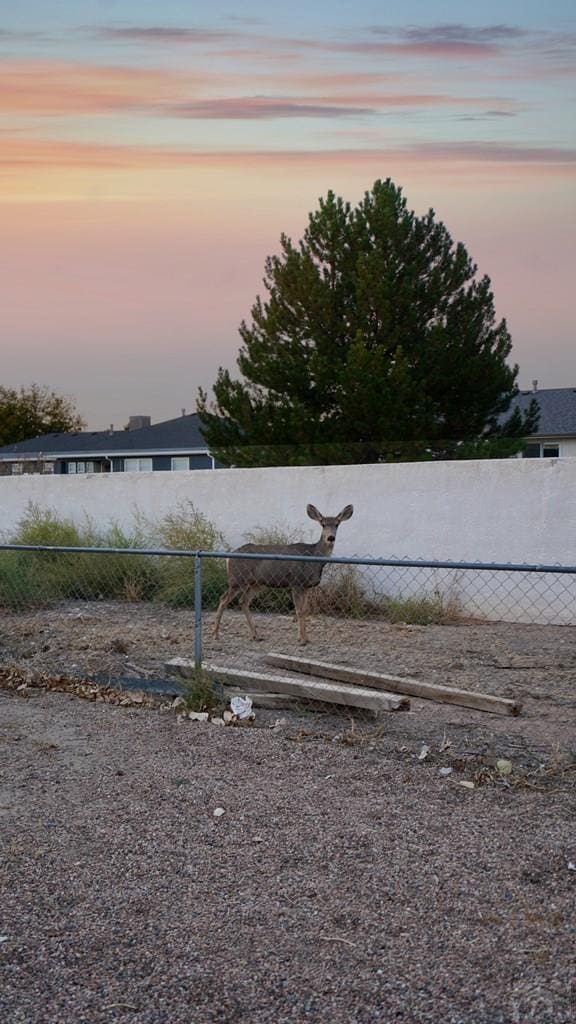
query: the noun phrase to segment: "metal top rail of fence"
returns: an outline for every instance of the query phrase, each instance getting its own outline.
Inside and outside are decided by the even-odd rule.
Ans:
[[[236,550],[220,550],[113,547],[85,547],[73,545],[53,545],[0,543],[0,550],[87,554],[133,555],[182,557],[195,558],[246,559],[351,565],[381,566],[407,568],[439,568],[459,570],[496,571],[566,574],[576,574],[576,566],[557,564],[468,561],[429,559],[391,558],[377,558],[369,556],[351,556],[323,555],[315,556],[277,552],[244,552]]]

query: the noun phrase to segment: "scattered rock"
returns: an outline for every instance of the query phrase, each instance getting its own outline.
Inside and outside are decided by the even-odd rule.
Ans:
[[[114,652],[124,654],[128,653],[129,647],[128,643],[124,639],[120,638],[114,638],[110,645],[110,649]]]

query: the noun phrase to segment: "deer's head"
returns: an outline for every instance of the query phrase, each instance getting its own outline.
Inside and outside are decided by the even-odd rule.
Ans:
[[[323,516],[314,505],[310,504],[307,507],[307,513],[310,518],[318,522],[322,528],[322,534],[319,542],[325,552],[331,553],[334,547],[336,536],[340,523],[351,518],[353,514],[353,505],[348,505],[335,517]]]

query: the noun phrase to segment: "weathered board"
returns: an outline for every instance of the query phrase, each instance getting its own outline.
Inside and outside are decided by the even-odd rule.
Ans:
[[[518,715],[521,711],[521,704],[516,701],[495,696],[420,681],[416,679],[354,669],[349,667],[271,652],[262,659],[268,664],[298,672],[327,678],[366,688],[383,689],[389,692],[400,693],[444,703],[454,704],[503,715]]]
[[[406,696],[378,691],[353,685],[351,686],[336,682],[325,682],[317,680],[303,681],[292,677],[260,673],[206,663],[203,667],[219,681],[229,685],[241,686],[250,692],[265,692],[290,695],[301,699],[368,709],[378,713],[409,709],[410,701]]]

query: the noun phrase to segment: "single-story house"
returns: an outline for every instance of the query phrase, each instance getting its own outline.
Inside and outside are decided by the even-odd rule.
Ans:
[[[534,458],[576,457],[576,388],[538,389],[538,381],[533,381],[533,390],[520,392],[511,407],[517,406],[521,412],[526,412],[532,400],[536,400],[540,411],[540,419],[536,433],[526,438],[526,443],[519,457]]]
[[[71,475],[108,472],[181,471],[215,468],[215,461],[209,451],[201,433],[197,414],[183,414],[179,417],[152,425],[149,416],[132,416],[126,429],[47,434],[0,448],[0,475],[19,475],[27,473],[42,473]]]
[[[126,429],[48,434],[0,448],[0,476],[33,473],[78,474],[108,472],[181,471],[218,468],[201,433],[197,414],[183,414],[177,418],[152,425],[149,416],[131,416]],[[576,457],[576,388],[538,389],[538,381],[533,381],[533,390],[520,392],[513,404],[525,412],[534,398],[540,409],[539,425],[536,433],[527,438],[519,457],[530,458]]]

